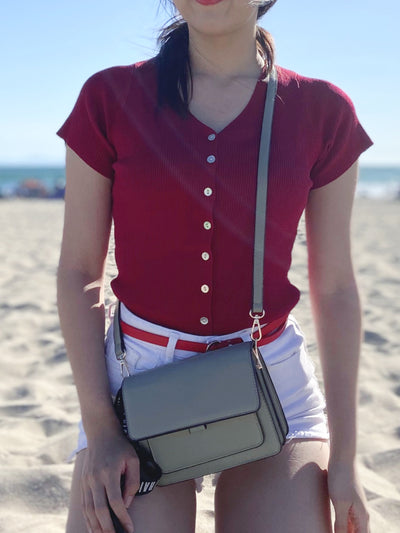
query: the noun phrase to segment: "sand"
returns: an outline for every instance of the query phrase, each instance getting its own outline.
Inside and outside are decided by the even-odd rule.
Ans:
[[[63,201],[3,200],[0,204],[0,317],[1,321],[0,402],[0,533],[63,533],[65,525],[69,488],[73,465],[65,461],[75,444],[79,415],[77,397],[59,329],[55,300],[55,277],[62,229]],[[396,202],[358,199],[355,206],[353,221],[354,260],[364,307],[364,322],[365,334],[360,373],[358,457],[361,477],[369,502],[373,533],[393,533],[398,530],[400,518],[400,360],[399,356],[400,258],[399,236],[400,220],[400,204]],[[291,278],[303,292],[302,300],[294,312],[307,335],[310,352],[315,361],[320,376],[315,338],[311,318],[306,277],[306,248],[302,226],[295,247]],[[211,483],[207,481],[206,488],[198,497],[198,533],[213,533],[213,495]]]

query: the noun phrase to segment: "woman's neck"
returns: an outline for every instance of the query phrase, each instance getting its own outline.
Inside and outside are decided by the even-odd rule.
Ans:
[[[221,80],[232,80],[240,78],[258,78],[263,67],[264,61],[257,52],[255,26],[252,31],[247,28],[243,28],[242,31],[224,35],[213,36],[201,34],[192,29],[189,30],[189,49],[192,72],[194,76],[206,76]]]

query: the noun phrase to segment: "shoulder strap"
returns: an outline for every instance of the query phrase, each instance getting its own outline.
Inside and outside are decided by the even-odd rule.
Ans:
[[[272,122],[276,92],[278,83],[276,70],[274,66],[268,78],[268,85],[264,111],[258,165],[255,230],[254,245],[253,284],[253,294],[252,317],[264,314],[263,299],[264,255],[267,201],[267,194],[269,162]]]

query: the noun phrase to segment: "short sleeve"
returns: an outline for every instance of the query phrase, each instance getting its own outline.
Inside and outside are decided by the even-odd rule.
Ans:
[[[113,164],[116,158],[116,152],[112,142],[112,125],[115,108],[106,75],[106,71],[102,71],[89,78],[83,86],[72,112],[57,133],[75,153],[92,168],[109,179],[113,179]]]
[[[320,136],[321,142],[316,162],[312,168],[310,176],[313,182],[312,189],[324,186],[338,178],[358,159],[361,154],[373,144],[358,120],[354,106],[349,97],[340,89],[331,84],[324,82],[320,88],[319,101],[321,106],[319,116],[320,124],[316,125]]]

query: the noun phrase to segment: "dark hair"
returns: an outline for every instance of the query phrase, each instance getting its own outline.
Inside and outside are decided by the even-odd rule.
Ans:
[[[171,23],[161,29],[158,39],[160,50],[156,57],[156,62],[158,74],[158,107],[169,106],[183,117],[187,116],[189,104],[192,92],[192,75],[189,54],[189,32],[187,23],[181,17],[175,17]],[[258,51],[262,55],[267,66],[267,75],[271,70],[274,63],[274,45],[272,36],[264,29],[257,25],[256,39]],[[261,18],[278,0],[267,0],[258,7],[257,19]]]

